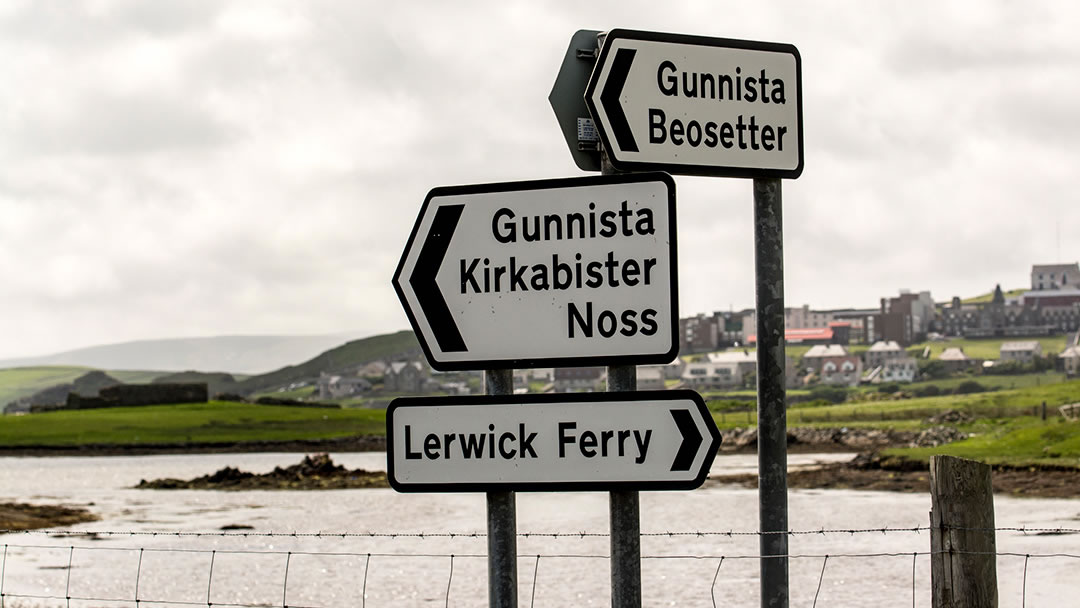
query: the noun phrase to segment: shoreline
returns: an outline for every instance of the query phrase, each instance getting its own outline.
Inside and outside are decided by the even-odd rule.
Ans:
[[[788,470],[787,483],[789,489],[848,490],[924,493],[930,493],[929,464],[910,460],[883,459],[873,453],[861,453],[848,462],[826,464],[811,468]],[[1080,498],[1080,469],[1066,467],[991,465],[993,494],[1037,498]],[[745,488],[757,488],[758,474],[733,474],[709,477],[702,487],[736,485]]]
[[[138,456],[145,455],[282,452],[312,453],[317,452],[377,452],[386,450],[386,435],[360,435],[333,439],[266,441],[108,444],[0,446],[0,457]],[[918,433],[871,429],[793,427],[788,430],[788,452],[796,453],[856,452],[903,446],[916,440]],[[756,428],[735,428],[721,430],[723,440],[717,454],[756,453]]]
[[[280,452],[312,453],[317,452],[377,452],[386,450],[386,436],[376,435],[366,435],[337,439],[235,442],[205,442],[174,444],[152,443],[123,445],[119,444],[87,444],[76,446],[54,446],[40,445],[18,446],[0,446],[0,457],[76,457],[165,455],[182,454],[214,454]]]

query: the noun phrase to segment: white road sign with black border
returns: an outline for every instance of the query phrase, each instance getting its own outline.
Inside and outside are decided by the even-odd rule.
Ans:
[[[608,490],[683,490],[697,488],[705,480],[722,438],[701,396],[689,390],[641,392],[402,398],[392,401],[387,411],[388,475],[391,487],[403,492]]]
[[[674,180],[663,172],[434,188],[426,198],[392,282],[432,366],[438,370],[654,364],[670,363],[678,352],[677,272]]]
[[[801,56],[793,45],[615,29],[608,33],[586,92],[586,101],[614,166],[627,171],[663,170],[671,173],[735,177],[766,177],[797,178],[803,170],[803,145]]]

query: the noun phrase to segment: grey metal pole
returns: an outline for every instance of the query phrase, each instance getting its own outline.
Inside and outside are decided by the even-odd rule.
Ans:
[[[611,595],[612,608],[641,608],[640,540],[640,513],[639,492],[627,490],[609,492]],[[607,371],[607,391],[612,392],[627,392],[637,390],[636,366],[608,366]],[[612,175],[618,173],[610,161],[607,151],[601,146],[601,175]],[[603,48],[607,33],[601,33],[597,35],[599,49]]]
[[[516,499],[514,492],[488,492],[486,496],[487,508],[489,604],[490,608],[516,608],[518,604],[517,595]],[[484,372],[486,395],[511,395],[513,391],[513,372],[509,368],[499,370],[488,370]]]
[[[788,531],[785,366],[785,340],[781,179],[776,178],[754,178],[756,303],[757,325],[757,363],[759,492],[760,545],[761,603],[762,608],[787,608],[789,604]]]
[[[609,500],[610,525],[611,583],[611,604],[613,608],[641,608],[640,537],[640,516],[639,495],[638,491],[612,491]],[[607,391],[612,392],[636,391],[636,366],[613,366],[607,368]]]

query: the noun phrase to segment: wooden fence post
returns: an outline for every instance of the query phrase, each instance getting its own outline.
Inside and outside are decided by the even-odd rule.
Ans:
[[[930,465],[930,479],[932,499],[931,524],[931,558],[932,608],[996,608],[998,604],[996,572],[996,542],[990,466],[975,461],[947,456],[933,456]]]

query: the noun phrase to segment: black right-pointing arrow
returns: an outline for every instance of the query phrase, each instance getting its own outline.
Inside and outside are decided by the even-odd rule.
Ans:
[[[670,471],[689,471],[694,461],[703,438],[689,410],[681,409],[677,410],[669,410],[683,438],[683,441],[676,455]]]
[[[465,205],[445,205],[437,209],[426,239],[418,256],[414,270],[409,280],[434,336],[442,352],[461,352],[468,350],[451,312],[437,283],[436,278]]]
[[[623,151],[632,152],[638,152],[639,150],[620,101],[621,95],[636,53],[636,49],[620,48],[616,52],[608,77],[600,96],[601,103],[611,123],[614,136],[619,146]]]

